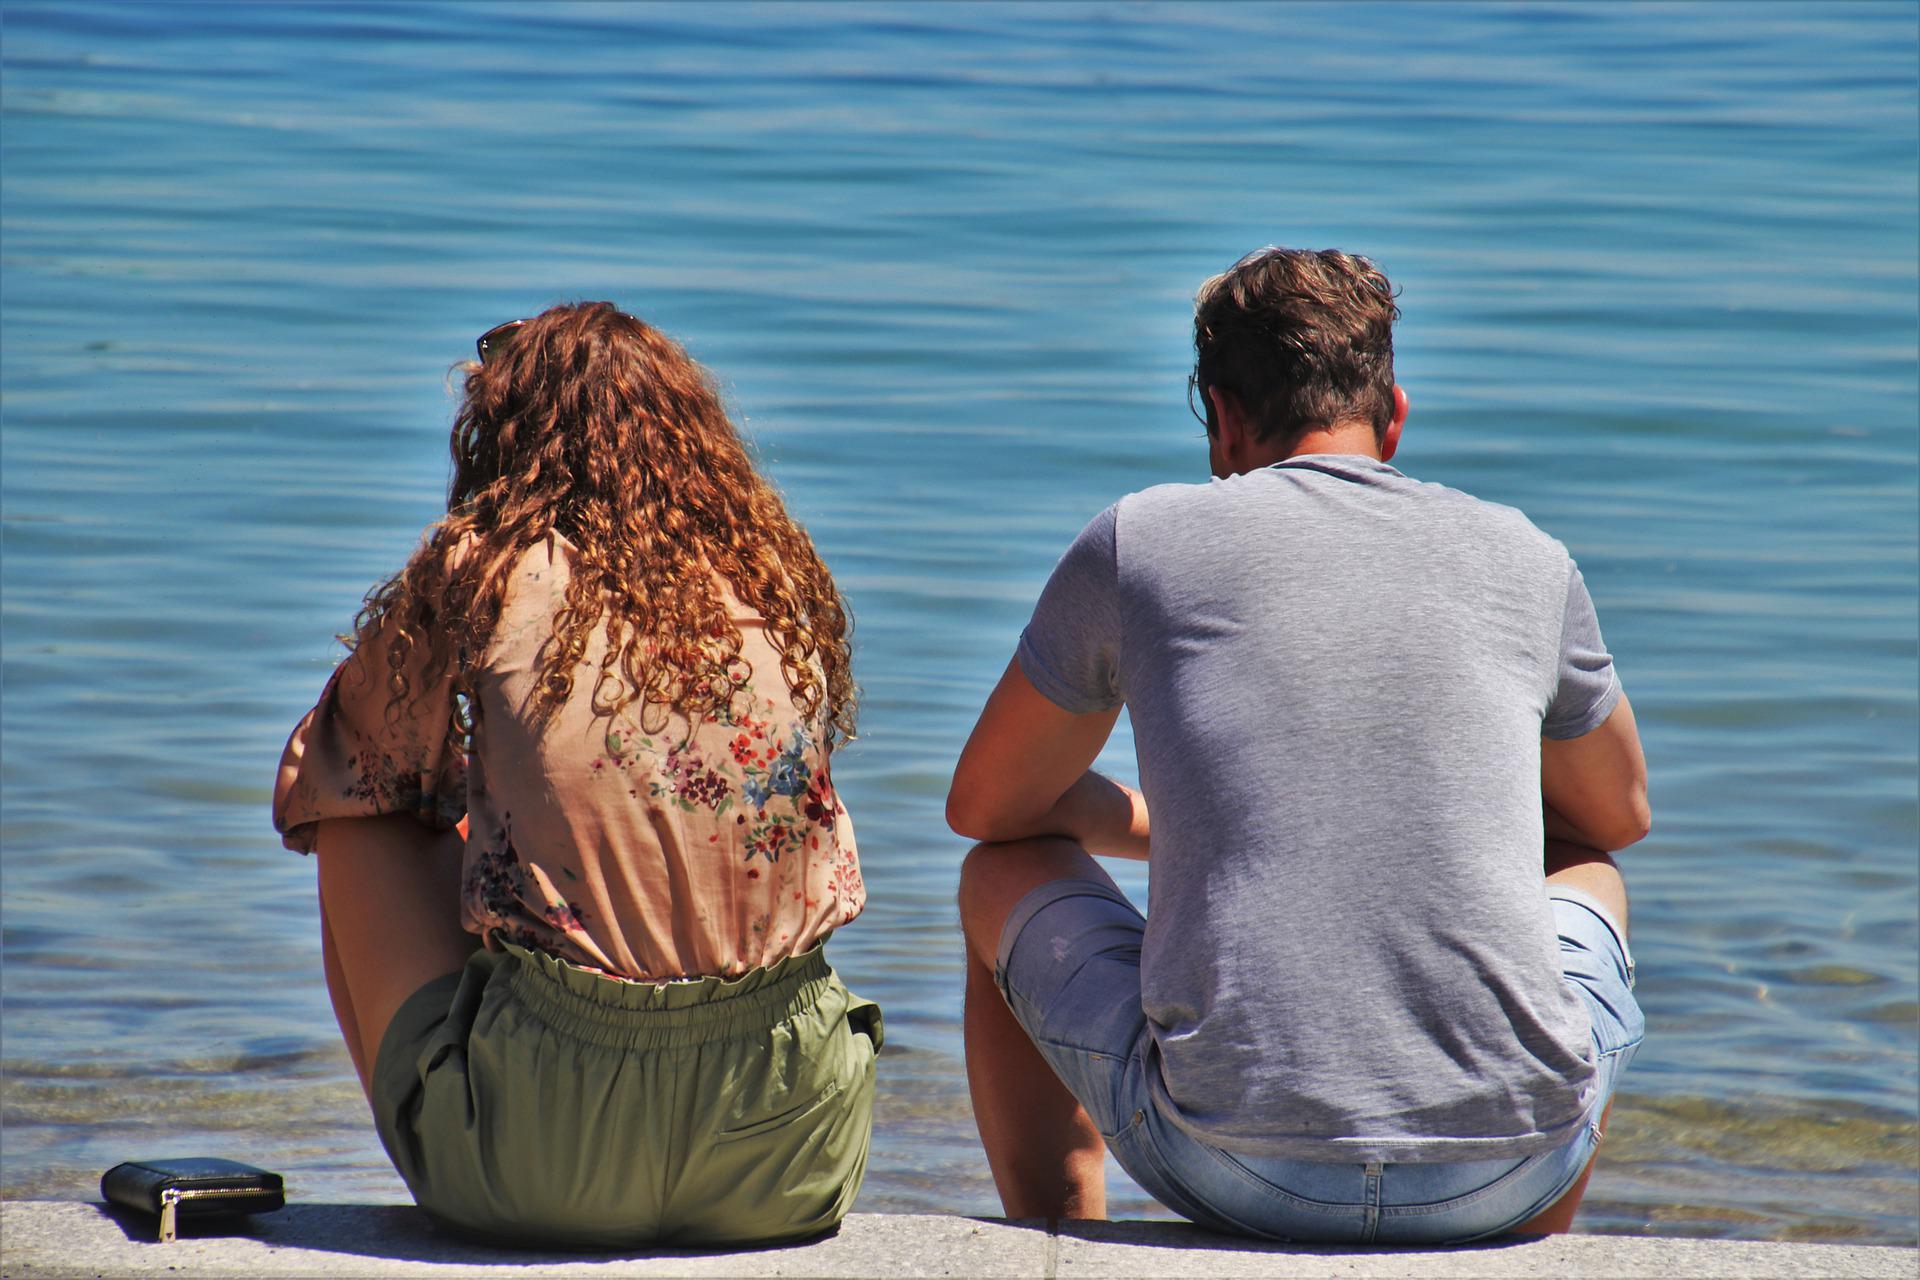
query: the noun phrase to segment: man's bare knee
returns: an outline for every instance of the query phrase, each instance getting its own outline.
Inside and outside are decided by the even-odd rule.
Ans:
[[[1595,865],[1607,867],[1618,873],[1618,865],[1612,854],[1567,841],[1550,839],[1545,842],[1544,863],[1546,873],[1550,876],[1575,866]]]
[[[1545,845],[1544,866],[1548,888],[1565,887],[1580,890],[1601,903],[1623,931],[1628,928],[1628,897],[1623,877],[1614,858],[1610,854],[1568,842],[1549,840]]]
[[[1042,884],[1075,877],[1109,879],[1092,857],[1071,840],[1054,836],[1022,840],[976,844],[962,863],[958,896],[960,920],[972,953],[989,962],[1007,918],[1023,897]]]
[[[958,889],[958,904],[962,927],[970,935],[989,929],[995,936],[1013,906],[1028,890],[1025,886],[1032,863],[1033,846],[1043,842],[1025,840],[1005,842],[986,842],[974,845],[963,860]]]

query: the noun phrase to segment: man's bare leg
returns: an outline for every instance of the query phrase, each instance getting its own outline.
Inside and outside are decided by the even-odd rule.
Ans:
[[[1549,840],[1545,846],[1544,865],[1549,892],[1557,887],[1579,889],[1599,901],[1623,932],[1629,930],[1628,898],[1623,878],[1614,859],[1610,854],[1565,841]]]
[[[1011,1012],[995,983],[994,970],[1002,928],[1015,905],[1035,886],[1061,878],[1107,877],[1092,858],[1069,839],[1044,838],[975,846],[963,864],[959,900],[962,926],[966,941],[965,1050],[974,1115],[1005,1213],[1012,1218],[1105,1219],[1104,1143],[1089,1116],[1053,1072]]]
[[[1597,1150],[1579,1177],[1568,1191],[1556,1202],[1527,1222],[1513,1229],[1513,1234],[1542,1235],[1566,1233],[1571,1231],[1573,1221],[1597,1163]],[[1610,1100],[1601,1122],[1601,1129],[1604,1134],[1610,1119],[1612,1104]]]
[[[1613,858],[1608,854],[1566,842],[1547,841],[1545,861],[1549,891],[1555,887],[1577,888],[1598,900],[1624,932],[1628,926],[1628,901],[1623,879]],[[1532,1219],[1515,1229],[1516,1234],[1539,1235],[1568,1233],[1597,1161],[1597,1152],[1578,1179],[1560,1199]],[[1601,1121],[1602,1133],[1606,1131],[1612,1109],[1610,1101]]]

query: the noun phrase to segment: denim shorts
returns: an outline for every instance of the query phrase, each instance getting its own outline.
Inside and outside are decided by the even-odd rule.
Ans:
[[[1519,1158],[1424,1162],[1329,1163],[1231,1153],[1201,1141],[1163,1117],[1153,1103],[1147,1073],[1159,1070],[1157,1052],[1141,1005],[1140,958],[1145,920],[1108,882],[1077,878],[1042,884],[1017,903],[1001,936],[996,977],[1011,1009],[1068,1090],[1082,1103],[1120,1165],[1140,1186],[1169,1208],[1202,1226],[1234,1234],[1323,1243],[1443,1244],[1469,1241],[1511,1231],[1551,1205],[1579,1179],[1601,1141],[1601,1121],[1620,1074],[1642,1040],[1645,1022],[1633,994],[1633,964],[1624,939],[1597,900],[1576,890],[1554,889],[1552,899],[1565,980],[1589,1013],[1597,1068],[1587,1118],[1562,1147]]]

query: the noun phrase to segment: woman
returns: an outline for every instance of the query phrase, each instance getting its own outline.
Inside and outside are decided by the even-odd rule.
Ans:
[[[854,727],[846,612],[823,562],[750,461],[710,379],[671,338],[606,303],[585,303],[498,327],[481,338],[453,430],[449,508],[402,571],[369,593],[348,656],[290,739],[280,767],[273,817],[289,848],[318,854],[324,963],[335,1010],[388,1152],[422,1208],[460,1231],[507,1242],[615,1247],[654,1242],[736,1244],[805,1236],[833,1227],[849,1208],[865,1170],[879,1010],[849,994],[823,958],[822,941],[865,905],[852,831],[829,778],[830,749]]]

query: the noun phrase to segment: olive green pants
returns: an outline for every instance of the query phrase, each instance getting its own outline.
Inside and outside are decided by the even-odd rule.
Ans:
[[[387,1151],[421,1208],[454,1230],[502,1243],[602,1249],[651,1244],[748,1244],[802,1237],[833,1228],[848,1211],[861,1184],[869,1147],[875,1058],[883,1036],[879,1008],[850,994],[818,949],[742,976],[655,985],[615,980],[509,944],[504,952],[478,951],[461,971],[430,982],[400,1007],[380,1047],[372,1090],[376,1123]]]

